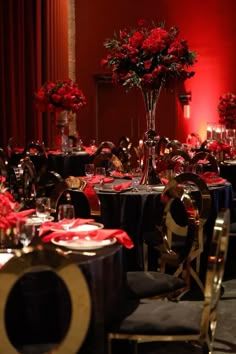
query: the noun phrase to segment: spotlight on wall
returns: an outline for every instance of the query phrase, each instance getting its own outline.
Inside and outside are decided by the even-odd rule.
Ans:
[[[184,94],[180,94],[179,97],[180,102],[183,104],[183,112],[184,118],[189,119],[190,117],[190,103],[192,99],[192,94],[191,92],[187,92]]]

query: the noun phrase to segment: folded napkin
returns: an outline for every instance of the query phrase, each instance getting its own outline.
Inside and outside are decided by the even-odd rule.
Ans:
[[[96,152],[97,148],[95,147],[87,147],[83,146],[84,150],[90,155],[92,155]]]
[[[100,211],[100,202],[99,198],[97,194],[92,186],[93,185],[87,184],[84,190],[84,194],[85,194],[88,200],[91,212],[92,211]]]
[[[126,189],[130,187],[132,182],[130,181],[128,182],[124,182],[120,184],[114,186],[113,189],[116,191],[121,191]]]
[[[123,173],[118,171],[114,171],[110,173],[112,174],[111,175],[116,178],[124,178],[131,179],[133,178],[133,174],[129,173]]]
[[[126,248],[130,249],[134,247],[133,241],[131,239],[125,231],[121,229],[97,229],[99,230],[95,230],[87,232],[72,232],[68,231],[65,236],[65,232],[56,231],[51,233],[51,234],[43,237],[42,241],[45,242],[50,242],[52,238],[56,237],[63,240],[69,240],[78,235],[80,239],[90,236],[91,241],[100,241],[111,238],[116,238],[117,242],[121,243]]]
[[[211,184],[224,183],[226,182],[226,179],[223,178],[218,175],[214,172],[213,172],[207,171],[209,172],[206,172],[202,174],[201,173],[201,177],[207,184]]]
[[[48,153],[49,154],[55,155],[62,154],[62,150],[58,150],[60,149],[56,150],[49,150]]]
[[[72,220],[64,219],[58,222],[46,222],[41,225],[40,224],[39,232],[39,236],[41,236],[50,231],[53,230],[51,229],[65,232],[65,230],[64,226],[68,225],[69,224],[71,229],[72,228],[77,227],[77,226],[86,224],[90,222],[94,222],[94,219],[90,219],[78,218],[72,222]]]
[[[20,148],[14,147],[12,150],[12,152],[17,153],[23,153],[24,152],[24,148]]]
[[[102,178],[102,183],[112,183],[114,180],[114,178],[110,177],[105,177],[101,175],[97,175],[93,176],[89,181],[89,184],[99,184]]]
[[[12,212],[7,215],[5,219],[4,217],[0,222],[1,228],[5,229],[5,228],[9,227],[9,223],[13,225],[19,220],[25,221],[27,217],[35,212],[35,209],[26,209],[28,210],[24,210],[17,212]]]

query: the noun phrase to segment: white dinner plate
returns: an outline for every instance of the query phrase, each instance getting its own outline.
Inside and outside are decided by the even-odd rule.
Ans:
[[[208,183],[207,186],[210,187],[221,187],[225,185],[225,182],[219,182],[217,183]]]
[[[53,221],[54,219],[54,217],[52,216],[48,216],[48,217],[43,219],[39,217],[33,215],[33,216],[27,218],[26,221],[27,224],[31,224],[37,226],[38,226],[44,223],[45,222]]]
[[[236,165],[236,160],[225,160],[224,163],[227,164],[232,165]]]
[[[7,252],[5,253],[0,253],[0,268],[14,256],[15,255],[11,253],[7,253]]]
[[[64,239],[60,236],[61,237],[57,237],[50,239],[53,244],[71,249],[78,250],[92,250],[101,248],[112,245],[116,242],[116,238],[112,238],[98,241],[93,240],[92,241],[88,235],[85,239],[80,239],[79,236],[76,236],[70,240]]]
[[[153,191],[161,192],[165,189],[165,185],[156,185],[158,186],[153,186],[151,187]]]
[[[101,223],[93,222],[89,222],[78,226],[67,229],[63,229],[63,227],[62,225],[62,229],[54,228],[52,226],[51,230],[54,231],[62,231],[69,232],[67,231],[74,232],[87,232],[97,230],[102,228],[105,226]]]

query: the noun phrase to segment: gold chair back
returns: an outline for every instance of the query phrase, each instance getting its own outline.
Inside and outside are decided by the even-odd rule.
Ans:
[[[48,270],[55,272],[58,277],[62,280],[68,291],[72,306],[72,310],[69,328],[62,341],[54,347],[52,353],[63,354],[76,354],[83,343],[89,327],[91,314],[91,304],[90,295],[86,280],[78,266],[70,261],[61,254],[57,253],[55,249],[39,246],[35,248],[26,248],[23,250],[17,250],[14,257],[9,260],[0,270],[0,275],[1,283],[5,285],[1,287],[0,296],[0,312],[4,314],[9,294],[18,280],[27,273]],[[0,324],[1,342],[0,353],[16,354],[19,353],[10,341],[6,332],[5,317],[1,315]]]

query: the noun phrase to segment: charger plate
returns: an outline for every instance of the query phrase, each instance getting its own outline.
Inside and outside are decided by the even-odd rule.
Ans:
[[[66,239],[66,234],[64,238],[60,236],[50,239],[53,244],[71,249],[78,250],[92,250],[101,248],[112,245],[116,243],[116,238],[111,238],[103,240],[96,241],[91,239],[89,235],[84,239],[80,239],[79,236],[75,236],[74,238],[70,239]]]
[[[45,222],[49,222],[54,220],[54,217],[52,216],[48,216],[47,218],[43,219],[35,215],[36,216],[29,217],[27,218],[26,223],[32,225],[30,224],[37,226],[38,226],[44,223]]]
[[[53,231],[68,232],[88,232],[96,230],[103,228],[104,228],[104,225],[101,223],[93,222],[89,222],[81,225],[67,229],[64,229],[63,226],[61,226],[62,228],[60,229],[56,227],[54,229],[52,226],[51,230]]]

